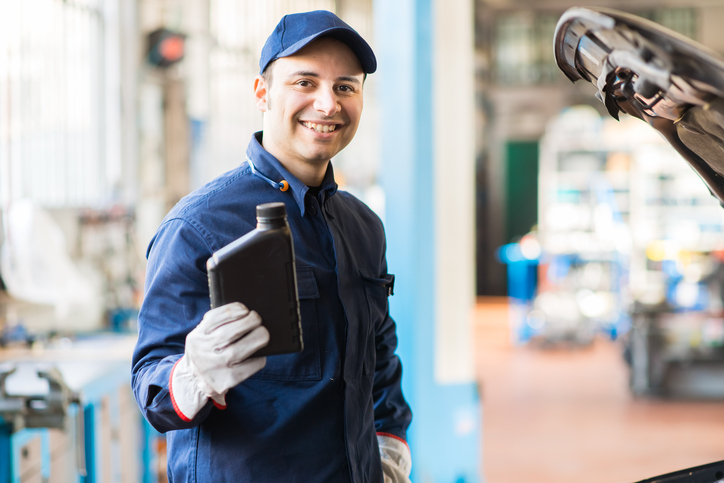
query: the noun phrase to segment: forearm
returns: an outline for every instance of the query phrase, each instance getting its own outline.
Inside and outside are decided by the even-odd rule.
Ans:
[[[396,326],[393,320],[388,316],[377,332],[375,340],[376,346],[376,361],[373,391],[375,426],[377,432],[389,433],[406,441],[406,431],[411,421],[412,415],[410,408],[404,398],[401,387],[402,367],[400,359],[395,353],[397,346]]]
[[[373,392],[375,419],[375,425],[384,477],[384,483],[408,483],[412,464],[411,453],[406,440],[406,431],[411,419],[411,411],[402,394],[401,387],[401,365],[398,357],[395,356],[380,362],[375,377],[375,386]]]
[[[209,307],[208,288],[204,264],[211,251],[204,248],[203,240],[193,227],[179,220],[171,220],[162,224],[149,249],[144,301],[139,314],[139,335],[133,357],[132,382],[134,393],[139,407],[146,418],[160,432],[193,427],[208,416],[211,405],[198,412],[191,421],[184,421],[175,411],[170,392],[170,378],[174,365],[185,353],[185,337],[198,324]]]

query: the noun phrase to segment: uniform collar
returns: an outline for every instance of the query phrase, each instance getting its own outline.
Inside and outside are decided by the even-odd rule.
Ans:
[[[259,172],[270,179],[278,183],[285,179],[289,185],[289,189],[286,193],[291,193],[299,208],[302,216],[305,216],[305,198],[308,188],[304,183],[299,180],[283,167],[281,163],[272,155],[264,149],[261,143],[263,132],[260,131],[253,134],[247,149],[246,154],[252,161]],[[336,193],[338,186],[335,182],[333,168],[330,161],[322,183],[319,196],[322,204],[330,197]],[[275,189],[270,184],[268,189]]]
[[[328,165],[326,173],[320,186],[319,195],[319,200],[322,205],[332,196],[337,192],[338,186],[335,180],[333,167],[331,161]]]

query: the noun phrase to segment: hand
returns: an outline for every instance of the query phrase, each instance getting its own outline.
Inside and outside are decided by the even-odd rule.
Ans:
[[[403,440],[395,436],[384,433],[378,433],[377,436],[383,472],[384,483],[410,483],[409,477],[411,470],[411,454],[408,446]]]
[[[207,312],[201,322],[186,337],[185,353],[172,370],[170,385],[171,398],[177,413],[183,420],[190,421],[211,397],[218,407],[225,407],[225,395],[229,390],[265,367],[266,357],[249,358],[250,356],[269,342],[269,333],[261,324],[261,316],[239,303],[232,303],[214,309]]]

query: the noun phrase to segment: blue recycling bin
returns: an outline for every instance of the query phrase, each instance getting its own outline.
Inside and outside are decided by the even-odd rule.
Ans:
[[[511,243],[501,246],[497,251],[497,257],[500,262],[507,264],[507,283],[514,342],[524,343],[534,336],[536,331],[527,321],[527,315],[530,311],[535,297],[537,284],[538,258],[527,258],[523,253],[519,243]]]

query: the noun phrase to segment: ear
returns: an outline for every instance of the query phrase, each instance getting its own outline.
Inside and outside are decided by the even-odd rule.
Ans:
[[[265,112],[268,110],[267,95],[267,85],[265,79],[261,75],[257,75],[254,80],[254,93],[255,103],[257,107],[260,111]]]

